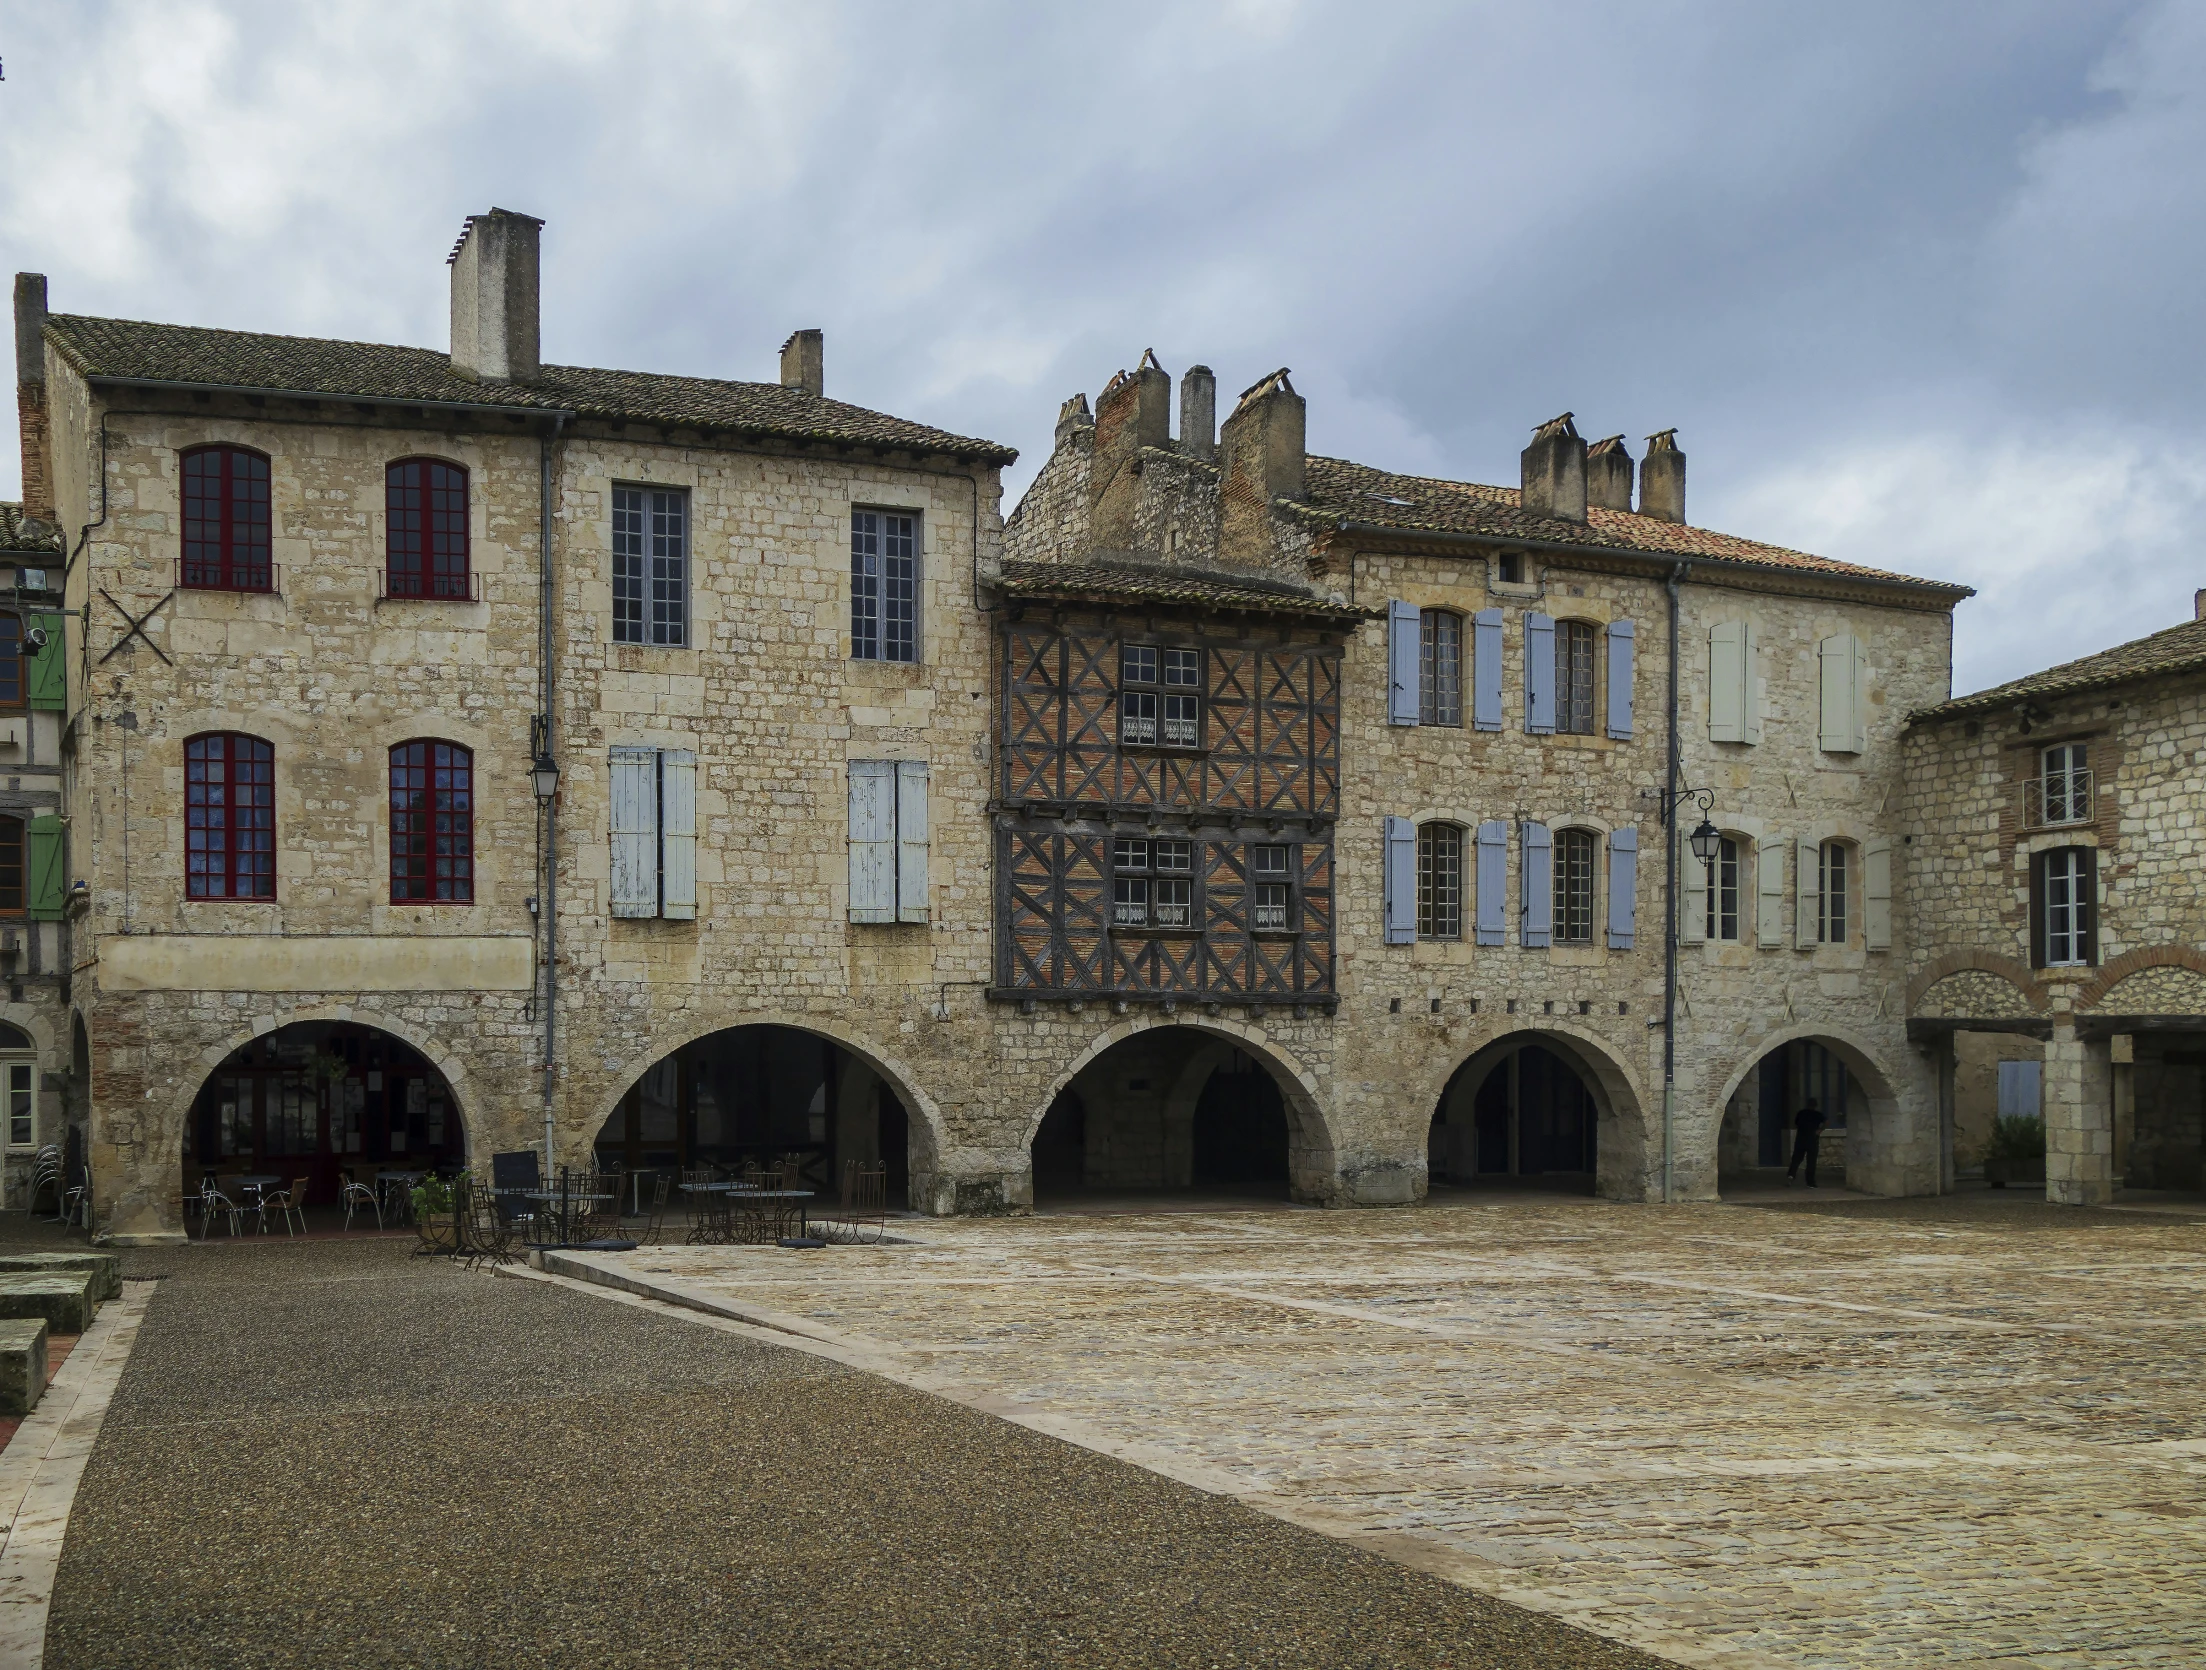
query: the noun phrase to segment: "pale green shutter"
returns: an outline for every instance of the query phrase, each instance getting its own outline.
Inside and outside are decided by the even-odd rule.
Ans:
[[[27,705],[34,710],[65,711],[67,693],[65,651],[66,639],[65,616],[57,611],[28,614],[24,623],[29,630],[44,632],[45,644],[25,658]]]
[[[1851,699],[1851,737],[1853,752],[1866,752],[1867,734],[1869,683],[1866,646],[1858,637],[1850,637],[1851,656],[1850,683]]]
[[[896,762],[855,760],[849,762],[849,921],[860,923],[889,923],[897,921],[896,857]]]
[[[1859,752],[1857,716],[1856,670],[1859,659],[1858,645],[1851,634],[1841,633],[1825,638],[1818,643],[1819,679],[1819,749],[1828,752]]]
[[[27,888],[26,893],[27,914],[34,920],[58,920],[62,917],[66,887],[65,864],[65,822],[59,815],[43,814],[32,817],[28,822]]]
[[[1755,849],[1756,883],[1756,942],[1761,947],[1774,948],[1783,945],[1782,920],[1782,903],[1784,895],[1784,860],[1786,840],[1772,836],[1757,841]]]
[[[1819,843],[1803,840],[1797,843],[1795,889],[1795,948],[1813,950],[1819,944],[1821,891],[1820,861],[1821,855]]]
[[[695,795],[696,755],[691,751],[665,750],[660,753],[659,791],[661,896],[659,913],[667,919],[692,920],[696,917],[695,840]]]
[[[1679,855],[1679,874],[1683,884],[1679,938],[1681,943],[1692,944],[1705,942],[1709,868],[1686,845]],[[1677,840],[1675,829],[1668,832],[1670,839]]]
[[[1869,950],[1890,950],[1892,922],[1892,870],[1893,850],[1889,838],[1879,837],[1867,841],[1863,847],[1865,944]]]
[[[928,802],[929,767],[926,761],[899,761],[895,762],[896,782],[896,920],[907,923],[924,923],[930,920]]]
[[[1721,622],[1710,629],[1710,738],[1716,742],[1744,742],[1743,690],[1745,686],[1743,622]]]
[[[1763,736],[1763,707],[1759,669],[1758,638],[1754,625],[1748,621],[1742,625],[1742,740],[1750,744],[1760,744]]]
[[[657,751],[649,747],[617,746],[610,750],[611,914],[621,918],[646,918],[659,914]]]

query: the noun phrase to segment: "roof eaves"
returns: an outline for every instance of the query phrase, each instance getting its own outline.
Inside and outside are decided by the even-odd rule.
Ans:
[[[1909,713],[1908,725],[2017,706],[2040,699],[2055,699],[2206,671],[2206,649],[2147,666],[2116,668],[2061,679],[2039,674]]]

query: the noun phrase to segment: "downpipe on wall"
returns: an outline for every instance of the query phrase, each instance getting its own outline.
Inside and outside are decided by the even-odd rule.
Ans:
[[[540,908],[545,960],[542,1104],[545,1179],[547,1184],[556,1170],[555,1061],[557,997],[557,904],[556,791],[544,801],[544,871],[540,883]],[[554,745],[554,452],[569,414],[554,414],[549,431],[540,438],[540,715],[537,740],[543,755],[556,760]]]
[[[1661,1202],[1667,1204],[1673,1200],[1673,1131],[1675,1106],[1676,1018],[1679,931],[1677,814],[1681,773],[1679,709],[1681,701],[1679,672],[1681,583],[1692,565],[1680,562],[1672,569],[1666,583],[1668,628],[1666,780],[1662,800],[1662,823],[1665,845],[1665,969],[1664,973]]]

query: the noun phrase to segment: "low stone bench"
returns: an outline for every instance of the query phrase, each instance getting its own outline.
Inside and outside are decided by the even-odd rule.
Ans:
[[[112,1252],[72,1251],[11,1254],[0,1255],[0,1274],[47,1274],[74,1271],[94,1272],[98,1276],[92,1287],[93,1299],[102,1302],[119,1298],[122,1290],[119,1255]]]
[[[41,1319],[56,1334],[81,1334],[89,1328],[99,1304],[94,1291],[96,1274],[88,1271],[63,1271],[43,1274],[0,1273],[0,1318]]]
[[[34,1409],[47,1385],[48,1349],[48,1326],[43,1319],[30,1318],[0,1321],[0,1415],[27,1415]]]

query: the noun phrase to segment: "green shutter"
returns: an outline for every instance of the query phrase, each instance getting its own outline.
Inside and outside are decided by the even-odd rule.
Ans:
[[[28,628],[45,632],[46,644],[26,657],[27,703],[31,709],[62,711],[66,709],[65,616],[57,611],[28,614],[26,621]]]
[[[63,915],[65,888],[65,822],[59,815],[35,815],[28,823],[28,878],[27,899],[28,915],[35,920],[59,920]]]

